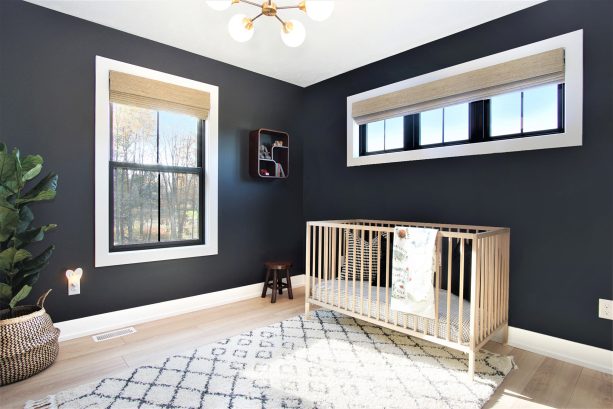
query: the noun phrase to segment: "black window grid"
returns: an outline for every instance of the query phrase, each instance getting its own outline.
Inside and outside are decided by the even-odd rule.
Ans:
[[[204,207],[204,170],[203,166],[204,158],[203,142],[204,120],[198,120],[197,139],[197,167],[190,167],[172,166],[159,164],[160,158],[159,111],[156,111],[156,156],[157,164],[143,164],[113,161],[109,161],[109,252],[115,252],[162,248],[180,247],[205,244]],[[157,211],[158,233],[156,242],[115,245],[114,212],[114,187],[113,178],[115,169],[139,170],[158,173]],[[168,173],[193,174],[198,175],[198,187],[199,191],[198,200],[198,223],[199,239],[191,240],[161,241],[161,173]],[[110,125],[111,135],[110,158],[113,154],[113,107],[110,103]]]
[[[376,155],[395,152],[434,148],[444,146],[460,145],[508,139],[530,137],[564,132],[564,84],[558,84],[557,106],[558,110],[558,121],[557,128],[528,132],[523,132],[523,90],[521,94],[521,132],[514,134],[491,136],[490,129],[491,120],[490,115],[490,99],[470,102],[468,111],[469,119],[468,139],[464,140],[444,142],[444,108],[442,118],[443,126],[442,143],[420,145],[420,113],[404,116],[404,146],[399,149],[374,151],[370,152],[366,151],[367,143],[367,124],[359,125],[359,152],[360,156]]]

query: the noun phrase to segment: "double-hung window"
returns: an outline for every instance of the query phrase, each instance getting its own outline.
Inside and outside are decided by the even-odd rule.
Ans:
[[[111,175],[111,238],[110,245],[111,251],[126,251],[136,249],[167,247],[204,244],[202,207],[203,197],[203,167],[201,152],[204,120],[185,114],[150,109],[116,103],[111,103],[112,158],[110,163]]]
[[[582,30],[476,60],[347,97],[347,166],[528,150],[582,145]]]
[[[137,263],[217,254],[217,87],[97,56],[96,63],[96,148],[95,212],[96,216],[95,235],[96,266]]]

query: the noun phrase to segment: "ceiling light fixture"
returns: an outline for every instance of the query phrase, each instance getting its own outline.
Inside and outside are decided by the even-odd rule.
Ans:
[[[271,0],[265,0],[260,4],[247,0],[210,0],[206,2],[213,10],[222,11],[227,9],[234,4],[245,3],[260,8],[261,12],[253,18],[249,18],[244,14],[236,14],[230,20],[228,26],[229,33],[233,39],[239,42],[244,42],[248,41],[253,37],[254,31],[254,21],[262,16],[274,17],[282,24],[281,33],[282,40],[288,47],[298,47],[304,42],[306,35],[305,26],[299,21],[294,19],[285,21],[278,16],[277,11],[285,9],[298,9],[304,12],[312,19],[316,21],[323,21],[330,17],[334,8],[334,1],[330,0],[302,0],[297,5],[291,6],[279,6]]]

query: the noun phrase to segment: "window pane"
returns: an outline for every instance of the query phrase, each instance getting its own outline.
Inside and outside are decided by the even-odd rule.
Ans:
[[[385,120],[385,150],[399,149],[404,147],[404,117],[398,117]]]
[[[557,105],[558,99],[558,84],[551,84],[549,85],[534,88],[524,91],[523,110],[523,132],[531,132],[558,128],[558,109]]]
[[[443,109],[434,109],[436,110],[427,111],[420,113],[420,145],[425,145],[441,143],[443,142]]]
[[[517,134],[521,133],[521,92],[515,92],[496,96],[491,98],[490,103],[490,135],[493,137],[497,136]]]
[[[380,151],[384,150],[384,134],[385,128],[384,121],[376,121],[378,122],[368,123],[367,125],[366,136],[366,152],[373,152]]]
[[[159,130],[160,144],[159,163],[163,165],[190,167],[198,167],[198,125],[199,119],[186,115],[160,111],[159,114]]]
[[[114,245],[123,245],[158,242],[158,173],[145,171],[116,168],[113,174],[113,204],[114,208],[113,227]]]
[[[157,111],[113,103],[112,108],[112,161],[145,164],[155,164],[157,160]]]
[[[468,112],[469,110],[468,103],[464,103],[444,108],[444,142],[450,142],[468,140],[469,136],[469,116]]]
[[[160,173],[161,182],[160,191],[161,195],[160,208],[161,215],[160,220],[160,241],[198,240],[200,235],[199,222],[199,175],[195,174],[179,173]]]

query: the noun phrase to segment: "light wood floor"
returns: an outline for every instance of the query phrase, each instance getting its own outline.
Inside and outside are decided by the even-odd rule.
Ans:
[[[285,294],[278,297],[276,304],[270,304],[270,298],[264,299],[258,298],[136,326],[138,333],[100,343],[94,343],[90,336],[61,343],[58,361],[45,371],[27,380],[0,388],[0,405],[1,409],[22,408],[26,400],[40,398],[50,394],[101,378],[123,370],[141,365],[149,361],[232,336],[251,329],[267,325],[302,313],[304,306],[304,290],[299,288],[295,290],[295,299],[290,301]],[[602,373],[532,353],[491,342],[486,346],[490,351],[513,356],[519,368],[511,372],[485,408],[613,408],[613,377]]]

